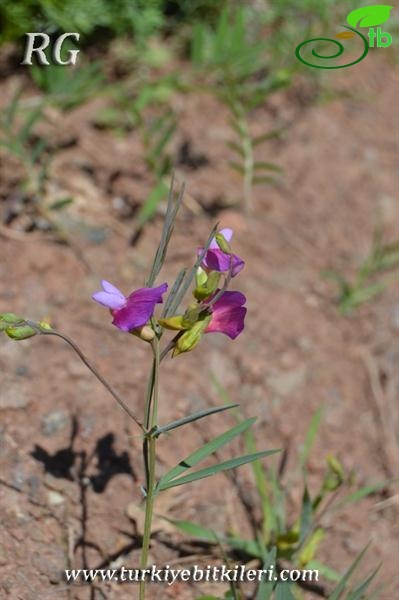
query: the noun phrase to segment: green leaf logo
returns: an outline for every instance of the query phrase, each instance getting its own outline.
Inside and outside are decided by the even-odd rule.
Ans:
[[[377,26],[382,24],[388,20],[390,15],[390,12],[393,7],[388,5],[373,5],[354,10],[347,16],[347,22],[353,27],[365,27],[367,28]]]

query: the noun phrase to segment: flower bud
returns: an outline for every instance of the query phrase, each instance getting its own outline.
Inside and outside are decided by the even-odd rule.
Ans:
[[[145,341],[150,342],[154,339],[155,335],[155,333],[153,329],[149,326],[145,325],[132,331],[132,333],[141,339]]]
[[[196,285],[197,287],[201,287],[205,285],[207,281],[208,277],[207,273],[206,272],[202,267],[198,267],[195,276],[196,281]]]
[[[181,315],[177,315],[179,316],[174,316],[169,318],[163,319],[158,319],[158,323],[163,327],[167,329],[174,330],[183,330],[187,329],[187,326],[184,321],[184,317]]]
[[[9,326],[24,322],[24,320],[22,317],[18,316],[13,313],[4,313],[0,314],[0,331],[5,331]]]
[[[173,351],[172,358],[182,353],[190,351],[198,344],[201,338],[203,333],[212,318],[209,316],[199,321],[198,321],[188,330],[180,337],[177,339],[175,347]]]
[[[327,491],[334,491],[341,486],[344,480],[345,476],[344,470],[340,462],[334,456],[328,455],[327,460],[328,470],[324,478],[323,485],[323,489]]]
[[[14,326],[9,326],[4,332],[12,339],[18,341],[24,340],[34,336],[37,334],[37,331],[28,325],[23,325],[19,326],[18,325]]]
[[[217,244],[220,249],[221,250],[227,254],[231,254],[231,248],[229,244],[225,238],[222,233],[216,233],[215,238],[215,240]]]
[[[220,273],[216,271],[211,271],[207,277],[206,283],[198,287],[194,290],[193,294],[196,299],[200,301],[204,300],[210,296],[215,292],[218,287],[219,282],[220,278]]]

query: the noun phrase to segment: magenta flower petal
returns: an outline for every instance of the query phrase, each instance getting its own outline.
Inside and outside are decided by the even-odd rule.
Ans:
[[[131,293],[128,297],[128,302],[133,300],[136,301],[145,302],[149,301],[155,304],[164,302],[163,301],[162,295],[167,291],[168,287],[167,283],[165,283],[155,288],[142,288],[135,291]]]
[[[111,309],[113,317],[113,324],[123,331],[130,331],[146,324],[152,316],[157,303],[162,303],[163,299],[162,296],[166,291],[168,287],[166,283],[156,288],[142,288],[133,292],[126,298],[123,295],[119,290],[107,281],[102,282],[104,291],[97,292],[92,296],[94,300]]]
[[[241,333],[244,328],[244,322],[247,309],[243,306],[246,301],[246,297],[242,293],[235,291],[226,291],[215,303],[211,308],[212,312],[212,317],[210,322],[205,330],[205,333],[218,332],[223,333],[232,339],[234,339]]]
[[[234,254],[230,255],[223,252],[221,249],[217,248],[218,249],[209,249],[206,254],[203,261],[202,265],[210,270],[215,271],[222,272],[228,272],[230,269],[231,256],[232,258],[232,277],[236,276],[244,267],[245,263],[240,257]]]
[[[231,257],[233,262],[232,267],[232,277],[236,276],[244,267],[245,263],[240,257],[234,254],[231,255],[224,252],[220,249],[215,238],[213,238],[201,264],[202,267],[211,271],[216,271],[222,273],[226,273],[230,271]],[[230,242],[233,236],[233,230],[229,228],[225,228],[219,231],[228,242]],[[202,254],[204,248],[198,248],[198,257]]]
[[[124,331],[130,331],[146,324],[153,315],[156,304],[163,301],[162,295],[166,292],[168,285],[165,283],[156,288],[142,288],[131,293],[127,299],[126,306],[119,310],[114,312],[113,324]]]

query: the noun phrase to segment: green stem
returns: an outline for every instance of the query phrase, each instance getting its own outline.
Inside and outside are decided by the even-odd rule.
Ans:
[[[152,436],[150,432],[157,425],[158,391],[160,356],[159,341],[156,336],[152,342],[153,356],[153,362],[150,379],[148,385],[145,412],[145,427],[146,431],[143,446],[143,456],[145,468],[146,482],[146,496],[145,519],[140,562],[140,569],[146,569],[147,565],[151,536],[151,531],[156,482],[155,477],[156,443],[156,438]],[[139,600],[145,600],[145,581],[141,581],[139,587]]]
[[[254,173],[254,161],[252,141],[247,122],[244,115],[244,111],[240,110],[241,115],[238,123],[240,130],[243,154],[244,154],[244,175],[243,184],[244,206],[247,214],[251,214],[253,208],[252,197],[252,192]]]

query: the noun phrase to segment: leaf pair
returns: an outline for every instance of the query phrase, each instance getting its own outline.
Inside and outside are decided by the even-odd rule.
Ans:
[[[257,460],[273,454],[279,451],[275,449],[268,451],[262,451],[234,458],[190,473],[184,476],[184,473],[214,453],[222,447],[241,434],[254,424],[256,418],[250,418],[226,431],[222,434],[204,445],[196,451],[188,456],[162,477],[158,483],[157,490],[162,491],[170,488],[199,480],[213,475]]]

